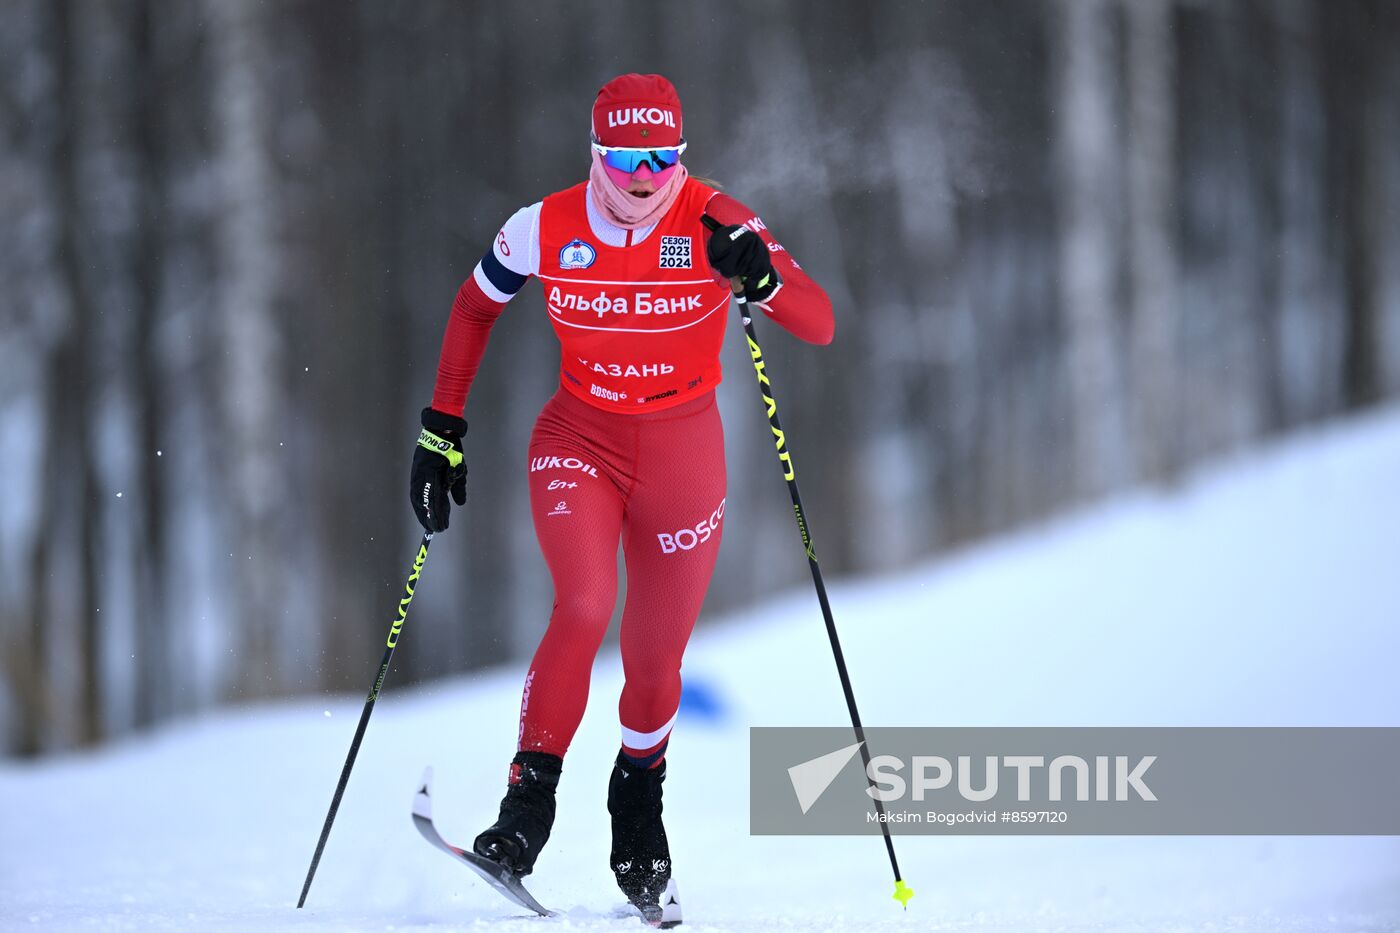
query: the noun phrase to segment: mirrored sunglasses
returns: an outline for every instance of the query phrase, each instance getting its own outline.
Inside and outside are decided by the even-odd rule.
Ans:
[[[622,148],[604,146],[596,142],[592,142],[593,149],[601,154],[606,165],[631,175],[645,163],[653,172],[659,172],[675,166],[688,145],[683,139],[678,146],[654,149]]]

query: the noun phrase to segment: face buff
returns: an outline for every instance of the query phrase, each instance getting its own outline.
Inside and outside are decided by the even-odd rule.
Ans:
[[[590,187],[597,205],[610,222],[626,229],[635,229],[654,225],[666,214],[681,190],[688,176],[685,165],[679,164],[667,172],[670,176],[660,188],[645,198],[632,194],[617,185],[606,170],[602,154],[593,150],[590,174]]]

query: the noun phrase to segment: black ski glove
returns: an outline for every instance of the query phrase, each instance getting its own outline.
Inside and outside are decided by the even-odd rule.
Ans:
[[[462,418],[442,413],[429,407],[423,410],[421,417],[423,428],[412,460],[410,498],[415,515],[426,531],[436,533],[446,530],[449,522],[448,492],[459,507],[465,505],[467,468],[463,456],[462,439],[467,429],[467,422]]]
[[[762,238],[748,227],[739,225],[713,226],[707,224],[712,230],[707,247],[707,255],[712,268],[726,279],[740,278],[744,286],[743,294],[746,302],[764,301],[774,293],[782,282],[773,266],[770,253]]]

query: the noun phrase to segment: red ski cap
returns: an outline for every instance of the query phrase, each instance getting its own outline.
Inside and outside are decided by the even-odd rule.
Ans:
[[[678,146],[682,138],[681,104],[676,90],[669,80],[660,75],[631,73],[619,76],[606,83],[599,91],[592,112],[592,132],[595,139],[603,146],[630,148],[665,148]]]

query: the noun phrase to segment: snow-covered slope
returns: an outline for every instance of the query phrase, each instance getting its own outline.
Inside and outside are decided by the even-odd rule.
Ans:
[[[1400,656],[1400,411],[1392,410],[1306,435],[1199,475],[1172,493],[1136,495],[903,574],[831,585],[832,599],[866,724],[1400,725],[1395,659]],[[530,886],[562,919],[527,919],[415,835],[407,812],[423,764],[434,763],[439,827],[463,843],[492,818],[513,744],[521,668],[406,690],[390,685],[375,716],[306,910],[292,909],[362,699],[353,696],[220,713],[97,753],[37,764],[0,764],[0,927],[6,929],[639,930],[638,922],[609,916],[619,901],[606,865],[605,783],[617,742],[615,712],[621,669],[607,648],[596,667],[592,703],[564,770],[558,825]],[[906,913],[897,907],[879,838],[754,838],[747,835],[747,726],[844,723],[845,710],[811,588],[800,588],[699,632],[686,658],[688,701],[671,747],[666,812],[690,930],[1400,930],[1400,841],[1393,838],[896,838],[903,868],[917,895]]]

